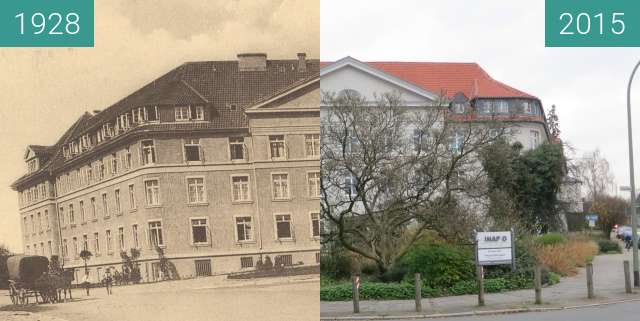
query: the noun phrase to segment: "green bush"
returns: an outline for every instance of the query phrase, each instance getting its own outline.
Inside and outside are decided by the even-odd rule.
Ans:
[[[567,239],[564,235],[560,233],[556,233],[552,232],[553,233],[549,233],[541,235],[536,238],[536,243],[539,245],[543,246],[547,246],[566,243]]]
[[[351,258],[342,252],[332,253],[333,254],[322,255],[320,261],[320,268],[322,276],[336,280],[341,279],[346,279],[350,278],[351,274]]]
[[[621,253],[622,249],[619,243],[615,241],[605,240],[599,240],[598,242],[599,252],[602,253]]]
[[[433,288],[448,288],[461,281],[468,280],[473,280],[475,275],[475,270],[473,254],[470,250],[444,244],[436,244],[420,243],[413,246],[406,255],[404,261],[410,273],[406,277],[412,277],[414,273],[420,273],[427,286]]]

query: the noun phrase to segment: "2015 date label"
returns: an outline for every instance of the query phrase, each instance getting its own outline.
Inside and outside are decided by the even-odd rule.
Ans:
[[[2,0],[0,4],[0,46],[5,47],[94,47],[94,0]]]

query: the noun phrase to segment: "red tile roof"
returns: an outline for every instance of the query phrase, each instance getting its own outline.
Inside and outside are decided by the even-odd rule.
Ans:
[[[536,98],[536,97],[520,90],[514,88],[494,79],[481,67],[476,63],[421,62],[363,62],[373,67],[436,94],[443,94],[449,98],[460,92],[464,93],[470,99],[482,97],[489,98]],[[331,64],[330,62],[321,62],[321,68]]]

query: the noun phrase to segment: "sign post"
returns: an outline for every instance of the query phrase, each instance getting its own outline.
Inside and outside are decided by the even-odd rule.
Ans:
[[[495,265],[511,265],[513,270],[515,270],[515,258],[514,233],[512,229],[511,231],[491,232],[476,232],[476,257],[478,290],[478,306],[484,306],[484,266]]]

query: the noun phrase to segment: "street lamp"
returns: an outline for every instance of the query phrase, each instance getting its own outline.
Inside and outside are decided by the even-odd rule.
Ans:
[[[638,253],[638,243],[637,220],[635,204],[636,193],[635,188],[634,169],[633,152],[632,131],[630,94],[631,96],[631,87],[634,76],[637,70],[640,65],[640,61],[637,62],[630,76],[627,89],[627,105],[628,127],[629,158],[630,181],[631,195],[631,207],[630,211],[631,215],[633,254],[633,265],[634,287],[640,287],[640,271]]]

